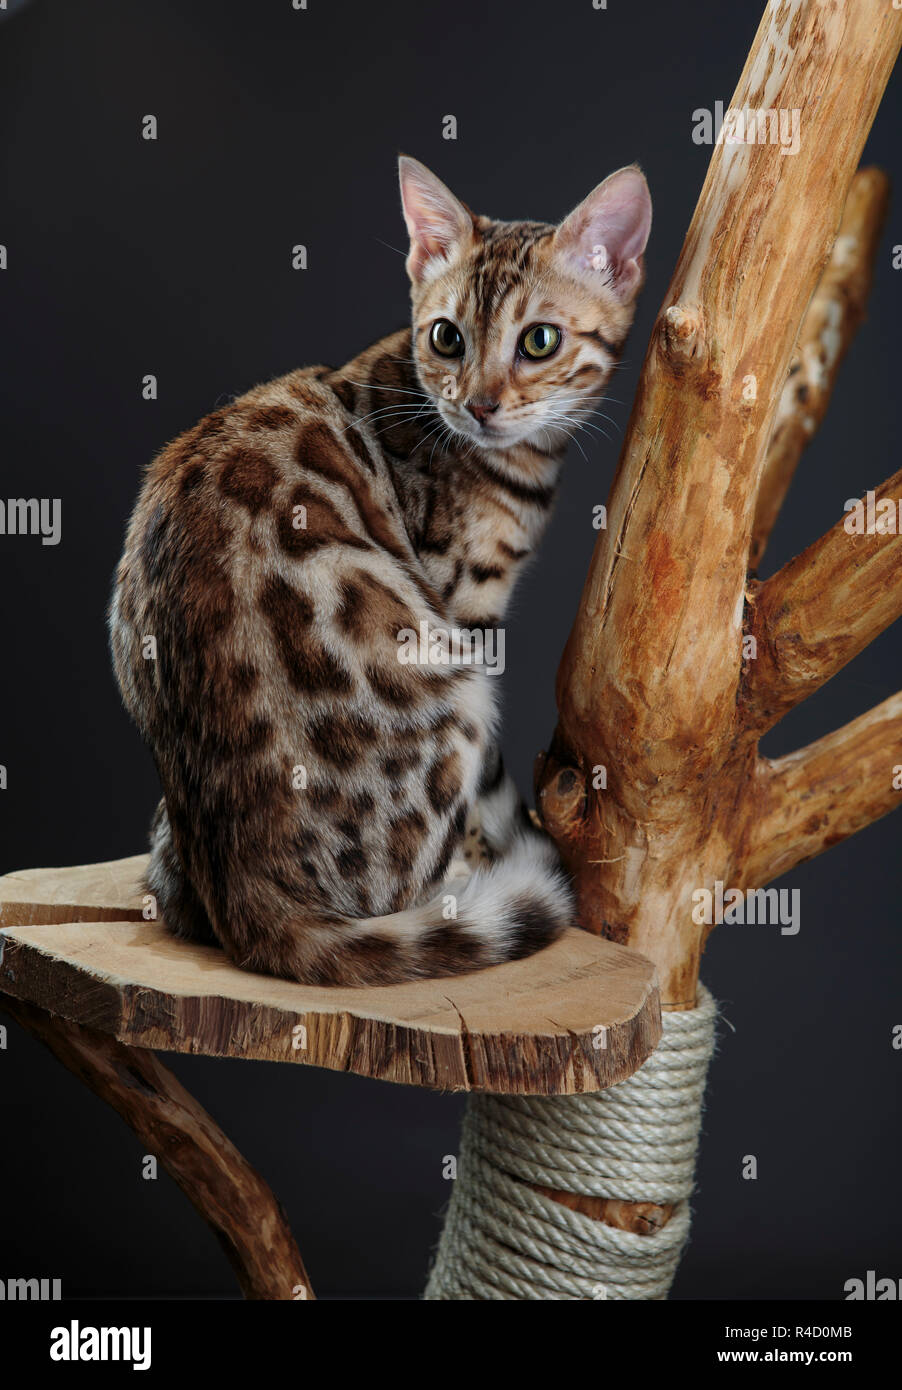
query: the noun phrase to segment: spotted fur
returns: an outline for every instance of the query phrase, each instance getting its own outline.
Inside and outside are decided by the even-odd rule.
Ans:
[[[495,752],[495,679],[475,667],[403,664],[398,657],[402,629],[496,626],[549,520],[569,424],[598,400],[631,322],[647,228],[639,171],[621,170],[563,224],[499,223],[473,215],[421,166],[402,160],[402,197],[411,239],[412,325],[380,341],[342,368],[301,369],[248,392],[175,439],[152,462],[133,512],[109,614],[115,669],[124,700],[154,754],[164,794],[153,825],[149,886],[175,934],[218,944],[242,967],[313,983],[361,985],[459,973],[530,953],[550,942],[572,914],[571,895],[550,841],[531,823]],[[526,361],[517,347],[525,328],[538,321],[561,325],[561,347],[548,361]],[[444,316],[460,327],[467,352],[449,361],[430,346],[431,325]],[[446,878],[461,853],[478,865],[469,878]]]

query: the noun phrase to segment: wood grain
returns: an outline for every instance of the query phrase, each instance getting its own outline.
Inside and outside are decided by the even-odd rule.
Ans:
[[[749,560],[750,569],[757,570],[801,455],[823,421],[843,359],[864,317],[873,279],[874,262],[889,203],[889,180],[880,169],[859,169],[853,180],[829,260],[807,310],[779,402],[757,498]]]
[[[56,923],[56,901],[47,905],[51,923],[41,926],[40,873],[30,875],[29,926],[6,926],[0,935],[0,989],[135,1046],[173,1051],[302,1063],[441,1090],[484,1090],[522,1094],[562,1094],[601,1089],[629,1077],[652,1052],[660,1036],[660,1010],[654,967],[635,953],[574,929],[536,956],[455,978],[362,989],[311,987],[240,971],[218,950],[177,941],[159,921]],[[81,884],[96,881],[96,865],[51,872],[48,882],[54,899],[84,900]],[[103,867],[110,900],[134,906],[135,859]],[[0,903],[21,896],[21,873],[0,880]]]
[[[145,909],[143,883],[149,856],[143,854],[124,859],[71,868],[30,869],[11,873],[0,878],[0,926],[58,922],[143,920]]]
[[[825,534],[761,585],[749,586],[749,630],[757,642],[757,659],[750,663],[743,682],[743,712],[746,720],[760,735],[834,675],[902,614],[902,528],[887,533],[853,534],[846,529],[847,516],[842,518]],[[875,489],[874,511],[884,498],[892,502],[897,522],[902,513],[902,470]]]
[[[748,885],[760,884],[787,872],[798,863],[814,857],[902,805],[902,793],[896,768],[902,765],[902,691],[846,725],[802,749],[772,761],[760,760],[759,811],[743,870]]]

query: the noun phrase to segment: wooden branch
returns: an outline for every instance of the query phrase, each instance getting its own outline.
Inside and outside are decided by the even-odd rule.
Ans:
[[[860,154],[902,39],[902,13],[880,0],[801,0],[769,4],[730,107],[799,114],[799,148],[789,156],[776,143],[717,145],[689,232],[651,341],[608,509],[609,530],[601,532],[558,679],[559,724],[538,778],[538,807],[576,880],[584,926],[641,951],[657,963],[666,1007],[694,1007],[702,933],[687,909],[690,889],[741,873],[758,764],[754,731],[744,725],[738,703],[748,561],[764,460],[802,321],[830,253]],[[846,599],[857,602],[855,581],[849,580]]]
[[[823,420],[844,355],[862,321],[873,278],[873,266],[889,203],[889,180],[878,168],[861,169],[853,179],[831,255],[806,313],[777,410],[757,499],[748,567],[756,571],[803,450]]]
[[[117,1111],[176,1182],[217,1236],[246,1298],[290,1301],[314,1297],[298,1248],[287,1225],[283,1211],[267,1185],[201,1107],[151,1051],[124,1046],[112,1038],[57,1017],[24,1002],[0,994],[0,1006],[49,1048],[61,1063]]]
[[[856,720],[803,749],[775,761],[761,760],[759,813],[756,817],[744,869],[745,883],[760,886],[855,833],[902,804],[902,692],[898,692]]]
[[[753,584],[749,591],[751,619],[748,629],[756,639],[757,657],[748,663],[742,695],[745,720],[761,733],[835,674],[902,613],[902,469],[873,492],[860,517],[848,512],[831,530],[761,585]],[[848,527],[857,524],[874,530],[850,534]],[[878,532],[875,527],[884,525],[893,529]]]

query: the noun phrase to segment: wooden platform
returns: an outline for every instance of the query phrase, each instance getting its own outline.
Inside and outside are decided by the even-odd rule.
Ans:
[[[240,971],[219,950],[177,942],[159,921],[144,921],[142,877],[147,857],[138,857],[70,869],[32,870],[0,877],[0,991],[134,1046],[177,1052],[303,1063],[442,1090],[482,1090],[526,1094],[562,1094],[601,1089],[629,1077],[655,1048],[661,1032],[659,999],[653,965],[634,952],[576,929],[535,957],[459,977],[366,989],[310,987]]]

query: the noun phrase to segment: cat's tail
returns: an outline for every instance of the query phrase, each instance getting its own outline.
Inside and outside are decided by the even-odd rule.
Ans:
[[[389,915],[362,919],[309,916],[283,929],[294,939],[288,953],[282,948],[279,972],[307,984],[358,986],[395,984],[415,979],[454,976],[528,956],[548,946],[575,918],[573,894],[551,841],[539,833],[526,830],[517,834],[502,858],[479,867],[468,877],[448,878],[425,903]],[[273,972],[271,937],[266,961],[249,958],[241,962],[246,967]]]
[[[550,944],[575,918],[574,896],[551,839],[526,821],[504,839],[508,840],[502,856],[477,868],[471,875],[448,878],[422,903],[393,914],[360,919],[303,908],[280,891],[258,898],[253,920],[269,924],[269,929],[236,935],[228,921],[214,926],[200,897],[188,881],[174,846],[166,804],[161,800],[154,820],[147,886],[156,899],[168,928],[178,937],[222,946],[235,962],[245,968],[306,983],[356,986],[393,984],[415,979],[458,975],[530,955]],[[484,824],[499,835],[513,814],[507,789],[483,802]]]

